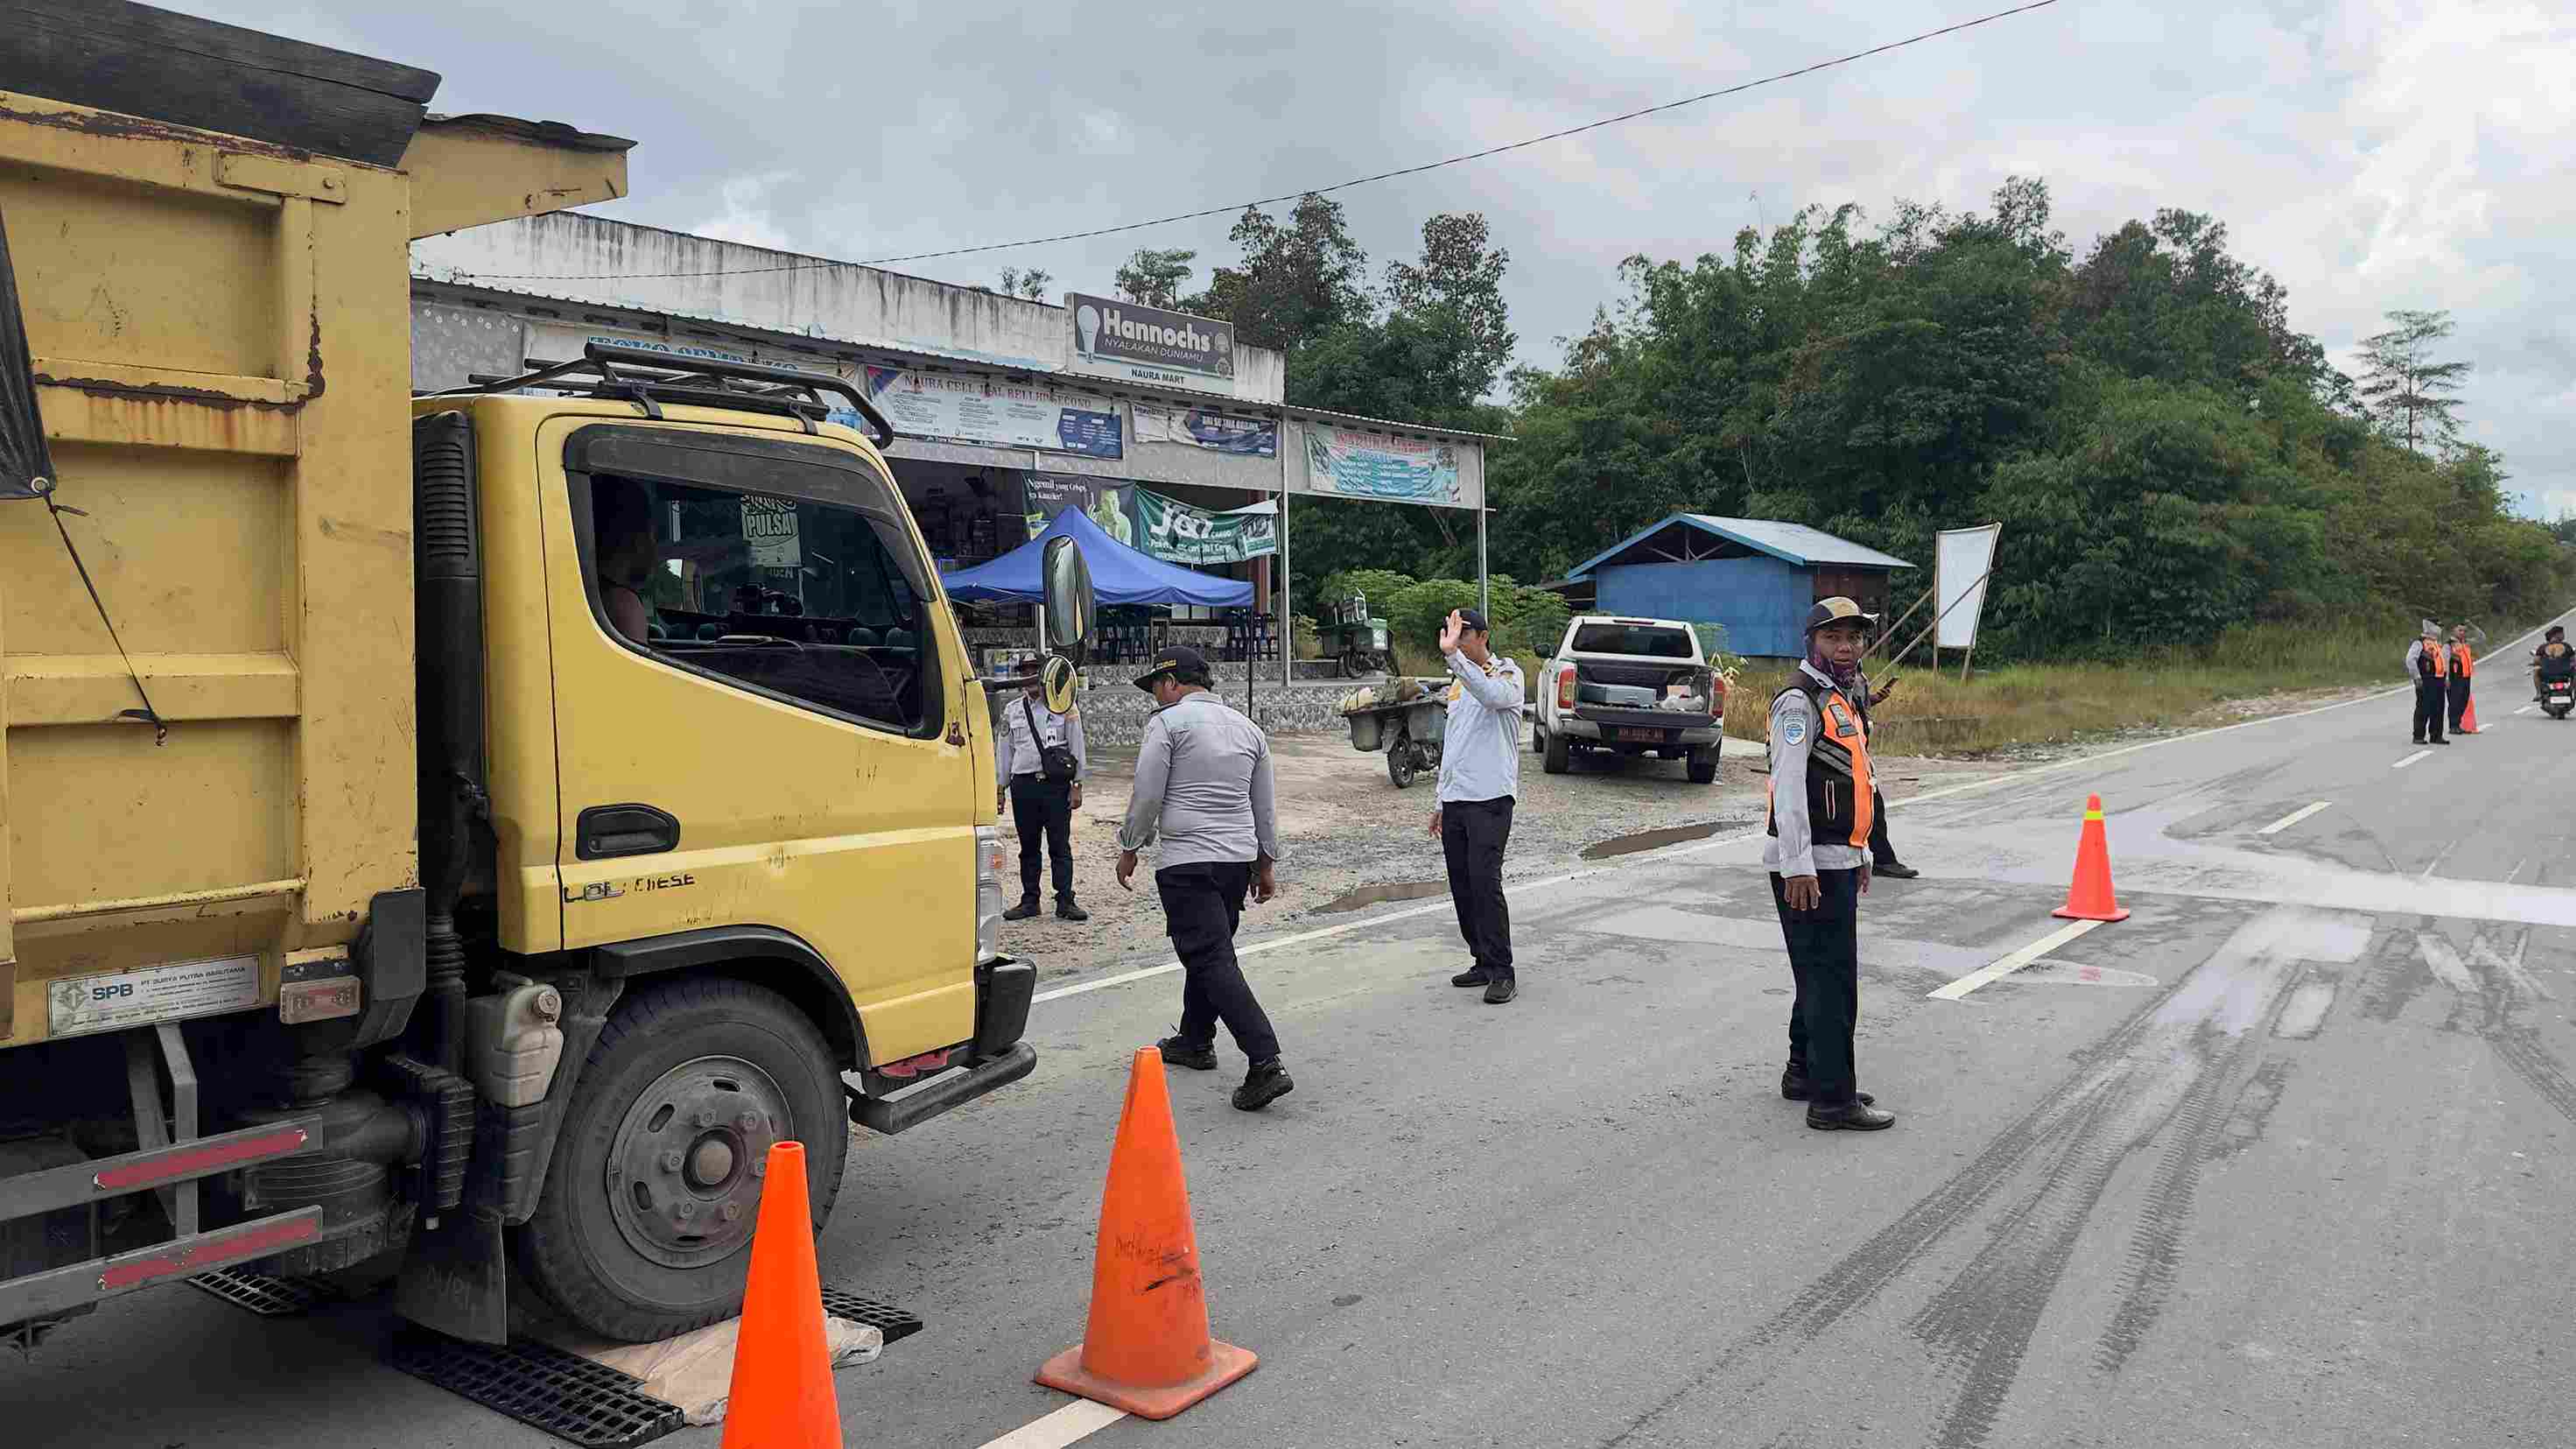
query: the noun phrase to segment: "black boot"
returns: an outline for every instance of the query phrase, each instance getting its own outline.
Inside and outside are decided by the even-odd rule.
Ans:
[[[1218,1060],[1211,1044],[1193,1046],[1177,1034],[1160,1040],[1156,1046],[1165,1063],[1203,1071],[1217,1069]]]
[[[1921,873],[1917,870],[1900,862],[1890,861],[1874,865],[1873,872],[1877,876],[1893,879],[1917,879]]]
[[[1252,1065],[1244,1081],[1232,1094],[1232,1105],[1239,1110],[1258,1111],[1293,1090],[1294,1083],[1276,1057],[1267,1062]]]
[[[1084,922],[1090,920],[1090,914],[1081,908],[1071,896],[1059,897],[1056,908],[1056,914],[1059,919],[1071,922]]]
[[[1871,1131],[1891,1127],[1896,1119],[1894,1115],[1861,1101],[1836,1105],[1810,1104],[1806,1113],[1806,1123],[1811,1129]]]
[[[1450,978],[1450,983],[1453,987],[1464,988],[1482,987],[1488,984],[1491,978],[1486,969],[1480,965],[1471,968]]]
[[[1041,904],[1035,896],[1025,898],[1017,905],[1005,911],[1002,918],[1006,921],[1016,922],[1036,918],[1041,912]]]
[[[1505,1004],[1515,999],[1517,992],[1516,976],[1506,973],[1489,976],[1482,1000],[1486,1004]]]

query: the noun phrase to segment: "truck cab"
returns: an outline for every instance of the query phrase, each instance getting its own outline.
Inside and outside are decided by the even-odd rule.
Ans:
[[[1601,750],[1626,759],[1645,755],[1686,761],[1686,775],[1693,784],[1709,784],[1716,778],[1723,738],[1725,683],[1705,658],[1693,627],[1685,621],[1584,615],[1571,620],[1554,654],[1541,666],[1533,744],[1548,773],[1567,773],[1576,754]]]

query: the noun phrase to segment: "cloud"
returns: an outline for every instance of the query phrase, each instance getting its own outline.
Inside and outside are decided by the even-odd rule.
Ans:
[[[1374,263],[1413,253],[1426,214],[1480,209],[1513,259],[1508,291],[1525,362],[1547,364],[1616,292],[1619,257],[1725,254],[1738,227],[1852,201],[1883,220],[1900,198],[1979,210],[2009,174],[2043,175],[2074,247],[2166,205],[2222,218],[2240,256],[2282,279],[2295,324],[2341,354],[2397,307],[2450,310],[2456,355],[2475,364],[2462,415],[2472,438],[2504,452],[2516,487],[2562,504],[2576,488],[2576,438],[2565,393],[2576,374],[2576,313],[2560,306],[2576,234],[2576,20],[2555,0],[2082,0],[1736,96],[1337,196]],[[634,194],[606,214],[857,260],[1068,232],[1298,190],[1472,150],[1758,77],[1940,26],[1984,9],[1970,0],[1724,0],[1511,0],[1437,7],[1303,0],[1291,10],[1222,6],[1165,14],[1135,8],[1033,7],[997,24],[989,7],[846,7],[819,0],[634,0],[605,28],[593,10],[454,0],[445,26],[424,31],[411,0],[343,0],[281,14],[240,0],[161,0],[179,8],[423,66],[447,76],[436,108],[538,115],[635,137]],[[1101,289],[1135,247],[1195,248],[1205,269],[1231,259],[1230,215],[1061,245],[905,263],[901,270],[988,286],[1004,264],[1049,270],[1067,287]]]

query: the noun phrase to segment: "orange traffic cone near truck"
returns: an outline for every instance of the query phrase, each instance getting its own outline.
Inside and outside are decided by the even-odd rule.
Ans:
[[[2473,694],[2468,700],[2464,701],[2462,720],[2457,733],[2472,734],[2479,732]]]
[[[1169,1418],[1253,1371],[1255,1354],[1211,1338],[1191,1216],[1160,1050],[1148,1046],[1136,1052],[1104,1192],[1087,1329],[1081,1344],[1050,1359],[1035,1376],[1037,1382],[1150,1419]]]
[[[2130,913],[2116,904],[2107,847],[2105,816],[2099,794],[2089,795],[2068,902],[2052,914],[2060,918],[2114,922],[2126,919]]]
[[[782,1140],[769,1150],[722,1440],[723,1449],[842,1449],[843,1440],[824,1321],[803,1144]]]

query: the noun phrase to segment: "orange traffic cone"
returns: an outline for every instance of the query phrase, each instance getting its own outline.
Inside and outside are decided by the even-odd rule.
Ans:
[[[842,1449],[843,1441],[822,1307],[803,1144],[782,1140],[769,1150],[722,1441],[723,1449]]]
[[[2463,716],[2458,733],[2474,734],[2479,732],[2473,694],[2464,704]]]
[[[1249,1351],[1212,1339],[1164,1066],[1157,1048],[1137,1050],[1107,1177],[1095,1259],[1094,1285],[1083,1343],[1050,1359],[1035,1376],[1037,1382],[1153,1420],[1168,1419],[1252,1371],[1258,1359]]]
[[[2115,922],[2126,919],[2130,913],[2118,906],[2114,894],[2107,848],[2104,812],[2099,794],[2089,796],[2068,901],[2052,914],[2061,918]]]

